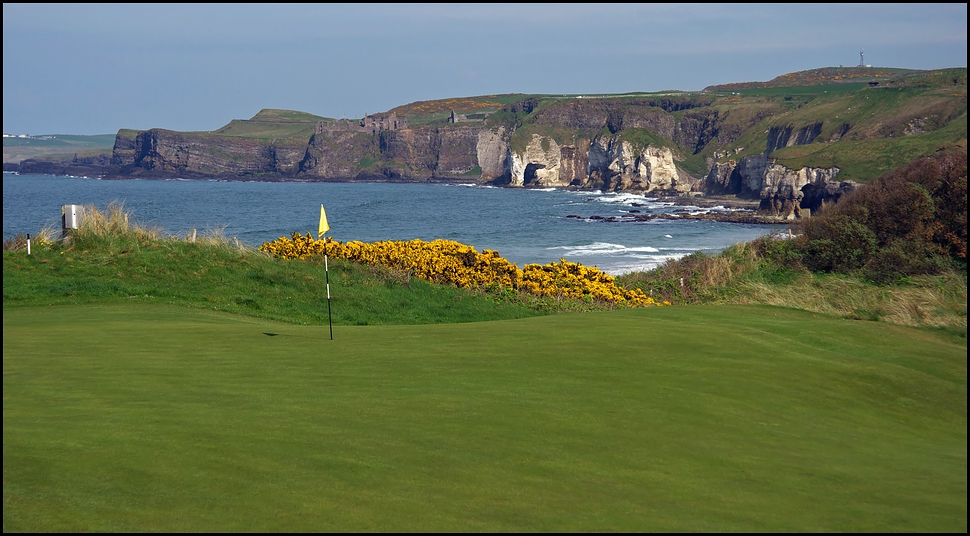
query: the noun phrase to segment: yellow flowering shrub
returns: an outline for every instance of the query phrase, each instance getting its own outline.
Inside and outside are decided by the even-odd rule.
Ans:
[[[523,267],[520,289],[534,294],[562,298],[583,298],[588,296],[593,299],[632,306],[658,305],[640,289],[626,290],[616,285],[613,277],[596,268],[560,259],[560,263],[551,263],[544,265],[528,264]]]
[[[484,250],[480,253],[471,246],[448,240],[439,239],[428,242],[420,240],[365,243],[358,241],[338,242],[331,239],[317,240],[310,234],[293,233],[290,238],[283,237],[260,246],[259,250],[284,259],[305,259],[326,252],[330,257],[406,271],[420,278],[439,283],[476,288],[508,288],[554,298],[578,298],[629,306],[661,305],[638,289],[627,290],[617,286],[613,277],[595,268],[563,260],[545,265],[529,264],[520,270],[517,265],[500,256],[496,250]]]

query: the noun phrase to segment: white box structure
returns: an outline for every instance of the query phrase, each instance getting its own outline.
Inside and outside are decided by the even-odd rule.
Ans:
[[[83,211],[83,207],[80,205],[71,204],[62,206],[62,236],[66,236],[68,231],[72,229],[79,229],[81,222]]]

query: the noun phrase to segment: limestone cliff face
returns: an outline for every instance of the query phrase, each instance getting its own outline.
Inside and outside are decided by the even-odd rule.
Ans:
[[[713,194],[729,194],[761,200],[760,209],[791,219],[803,216],[803,209],[815,210],[825,203],[837,201],[839,197],[853,190],[858,185],[851,181],[837,181],[838,167],[822,168],[806,167],[795,170],[775,162],[762,154],[743,158],[737,162],[716,163],[711,169],[705,183],[706,191]]]
[[[674,162],[671,149],[649,145],[637,151],[630,142],[621,140],[616,136],[600,136],[594,140],[589,149],[588,179],[587,186],[609,191],[623,191],[627,190],[649,192],[654,190],[688,192],[692,186],[689,180],[682,180]]]
[[[704,190],[714,195],[731,194],[741,197],[761,199],[760,209],[790,219],[803,216],[804,209],[815,210],[821,207],[824,203],[837,201],[840,196],[853,190],[858,185],[851,181],[837,181],[838,167],[825,168],[805,167],[795,170],[778,163],[768,157],[771,152],[781,148],[812,143],[821,133],[823,123],[814,123],[796,129],[793,125],[777,126],[768,128],[765,152],[761,154],[742,158],[738,161],[714,162],[705,181]]]
[[[523,153],[519,154],[510,150],[509,156],[510,176],[510,186],[517,186],[558,187],[569,185],[561,182],[559,175],[561,160],[561,148],[553,138],[533,134]]]
[[[482,168],[481,181],[486,182],[500,181],[508,172],[509,147],[506,130],[503,126],[495,130],[485,129],[480,130],[476,144],[476,149],[478,164]]]
[[[513,150],[503,131],[481,130],[477,147],[483,181],[520,187],[572,187],[599,189],[607,191],[669,191],[690,192],[696,183],[678,170],[671,149],[649,145],[638,150],[629,142],[621,140],[619,135],[604,135],[591,138],[577,138],[573,144],[561,144],[551,137],[533,134],[522,152]]]

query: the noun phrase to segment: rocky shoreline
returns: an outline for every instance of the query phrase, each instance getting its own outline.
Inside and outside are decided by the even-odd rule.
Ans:
[[[792,223],[792,221],[777,216],[762,214],[751,211],[732,211],[724,212],[716,211],[703,213],[688,213],[636,214],[625,214],[621,216],[606,216],[594,215],[586,217],[578,215],[568,215],[567,218],[579,219],[609,223],[627,223],[646,222],[654,220],[697,220],[727,223],[758,224],[773,225]]]
[[[631,203],[632,209],[621,215],[593,215],[585,216],[574,214],[568,215],[567,218],[609,223],[645,222],[655,220],[695,220],[731,223],[775,225],[792,223],[794,219],[760,210],[760,200],[726,195],[698,195],[657,195],[654,200],[664,203],[668,203],[675,207],[698,207],[704,209],[714,209],[719,208],[728,210],[711,210],[703,212],[674,211],[657,214],[643,214],[639,209],[648,205],[640,203]]]

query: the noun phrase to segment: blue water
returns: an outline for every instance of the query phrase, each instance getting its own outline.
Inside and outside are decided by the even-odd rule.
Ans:
[[[283,183],[176,180],[111,180],[3,173],[3,235],[5,239],[20,233],[34,233],[46,225],[59,225],[62,204],[93,204],[102,209],[111,201],[121,202],[139,224],[161,227],[174,235],[196,228],[201,232],[218,230],[254,246],[294,232],[316,232],[320,204],[325,205],[333,239],[369,241],[447,238],[483,249],[495,249],[516,264],[552,262],[561,258],[595,266],[613,274],[652,268],[667,259],[680,257],[696,251],[713,253],[731,245],[779,230],[778,226],[752,225],[696,221],[604,222],[586,219],[589,215],[620,216],[634,209],[644,213],[702,209],[672,206],[642,195],[554,190],[529,190],[460,185],[422,184],[288,182]],[[583,219],[566,217],[579,214]]]

